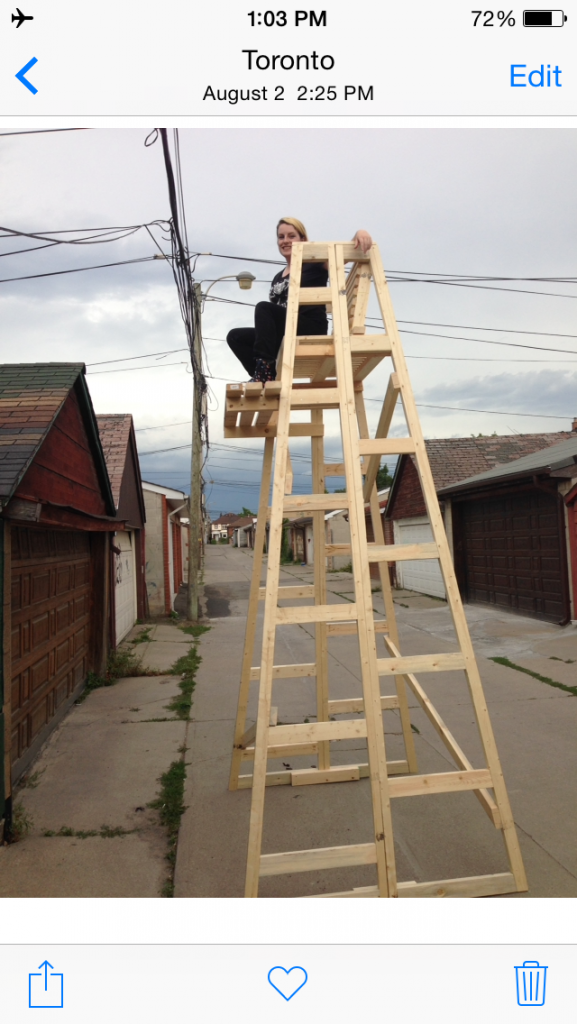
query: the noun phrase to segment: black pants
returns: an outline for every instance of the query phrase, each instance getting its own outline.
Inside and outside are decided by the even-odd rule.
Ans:
[[[230,331],[227,336],[227,344],[251,377],[255,374],[257,357],[271,364],[276,360],[284,335],[286,319],[286,308],[266,301],[258,302],[255,308],[255,328],[237,328]],[[326,335],[328,326],[323,307],[319,312],[317,306],[309,309],[302,309],[299,313],[297,331],[298,335]]]

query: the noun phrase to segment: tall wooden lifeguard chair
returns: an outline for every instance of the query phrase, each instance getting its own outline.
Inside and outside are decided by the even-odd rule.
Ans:
[[[302,243],[293,245],[287,316],[279,381],[227,386],[224,436],[231,438],[264,437],[265,445],[252,577],[229,788],[252,788],[245,897],[257,898],[260,877],[359,865],[375,866],[375,884],[321,895],[335,897],[477,897],[525,891],[528,885],[479,673],[463,609],[381,259],[375,244],[364,257],[351,243]],[[472,790],[496,829],[502,832],[510,871],[424,882],[397,881],[390,799]],[[261,854],[265,790],[276,785],[306,786],[358,780],[369,778],[373,826],[371,842]],[[456,652],[412,655],[401,652],[388,569],[390,562],[435,558],[440,564],[458,647]],[[385,545],[376,484],[381,457],[410,453],[418,471],[433,535],[431,543]],[[427,696],[418,676],[447,670],[465,674],[484,754],[485,767],[474,767]],[[313,514],[314,580],[313,586],[279,586],[283,517],[294,512]],[[410,689],[455,763],[455,770],[418,775],[406,688]],[[328,649],[331,636],[357,635],[363,696],[331,700]],[[272,698],[274,682],[313,676],[316,681],[317,721],[278,725]],[[308,664],[274,664],[276,631],[288,625],[307,623],[315,627],[315,662]],[[363,398],[363,381],[385,357],[393,361],[375,436],[371,438]],[[354,603],[328,603],[326,557],[350,552],[354,585]],[[292,436],[312,438],[312,494],[293,496],[289,440]],[[332,314],[333,336],[297,337],[298,306],[326,304]],[[343,464],[325,464],[323,411],[339,410]],[[353,739],[367,741],[367,764],[331,765],[331,743]],[[349,511],[350,546],[325,543],[325,512],[345,508]],[[400,717],[405,759],[387,762],[383,712],[392,710]],[[329,261],[329,288],[300,288],[302,262]],[[268,773],[269,759],[315,755],[316,767]],[[378,562],[386,620],[374,618],[369,564]],[[385,333],[366,334],[365,321],[372,287],[377,295]],[[390,437],[389,430],[399,396],[407,425],[407,437]],[[251,682],[258,685],[258,721],[247,728],[247,710]],[[265,600],[261,658],[253,659],[259,603]],[[325,494],[325,476],[342,474],[346,481],[346,493]],[[268,562],[265,588],[260,585],[267,519],[269,523]],[[375,541],[367,542],[365,503],[369,503]],[[380,679],[394,680],[394,693],[382,694]],[[291,413],[310,411],[310,420],[291,422]],[[252,774],[241,774],[245,763],[253,762]],[[376,638],[382,634],[383,652],[379,657]],[[290,604],[308,597],[312,604]]]

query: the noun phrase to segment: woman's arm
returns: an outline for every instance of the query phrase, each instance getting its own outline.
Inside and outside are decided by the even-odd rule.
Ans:
[[[355,248],[360,248],[364,255],[366,254],[372,245],[372,239],[370,234],[366,230],[360,229],[356,231],[356,232],[353,238],[355,244]]]

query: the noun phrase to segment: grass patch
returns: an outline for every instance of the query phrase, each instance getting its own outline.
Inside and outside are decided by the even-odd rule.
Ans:
[[[184,783],[186,776],[186,766],[183,759],[172,763],[168,769],[160,778],[160,792],[158,798],[148,805],[152,808],[158,810],[161,824],[166,828],[167,832],[169,848],[167,859],[170,865],[170,875],[163,885],[161,895],[166,898],[172,898],[174,894],[174,871],[179,830],[182,816],[186,808],[183,801],[184,797]]]
[[[132,640],[129,642],[133,645],[136,645],[149,642],[151,641],[151,636],[152,626],[147,626]]]
[[[138,831],[137,829],[127,830],[120,826],[114,827],[103,824],[99,830],[76,830],[67,826],[62,826],[58,831],[52,830],[46,830],[42,833],[44,837],[72,837],[82,839],[95,837],[106,838],[116,838],[132,834]]]
[[[38,787],[42,776],[46,769],[43,768],[25,776],[20,783],[20,788],[25,788],[34,789]]]
[[[114,685],[120,678],[159,674],[155,672],[150,672],[144,669],[140,660],[133,651],[125,648],[119,648],[110,652],[105,675],[100,675],[91,671],[88,675],[85,688],[75,704],[81,704],[93,690]]]
[[[524,667],[515,664],[505,657],[494,657],[488,660],[491,660],[498,664],[514,669],[548,685],[562,690],[572,695],[577,696],[577,686],[569,686],[556,681]]]
[[[7,841],[11,844],[18,842],[25,838],[28,834],[33,826],[33,820],[24,807],[20,804],[14,804]]]
[[[576,659],[564,659],[554,656],[550,656],[550,660],[554,660],[567,664],[573,664],[575,660]]]
[[[179,629],[183,632],[195,638],[199,637],[204,633],[210,630],[211,627],[197,624],[195,625],[180,626]]]

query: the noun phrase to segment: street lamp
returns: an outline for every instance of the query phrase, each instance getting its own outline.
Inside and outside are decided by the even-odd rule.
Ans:
[[[241,290],[250,290],[254,281],[256,280],[255,276],[249,271],[241,271],[235,275],[225,275],[211,281],[208,289],[202,293],[202,297],[206,298],[212,287],[218,282],[226,280],[237,280],[238,283]],[[200,281],[201,285],[206,282]]]

